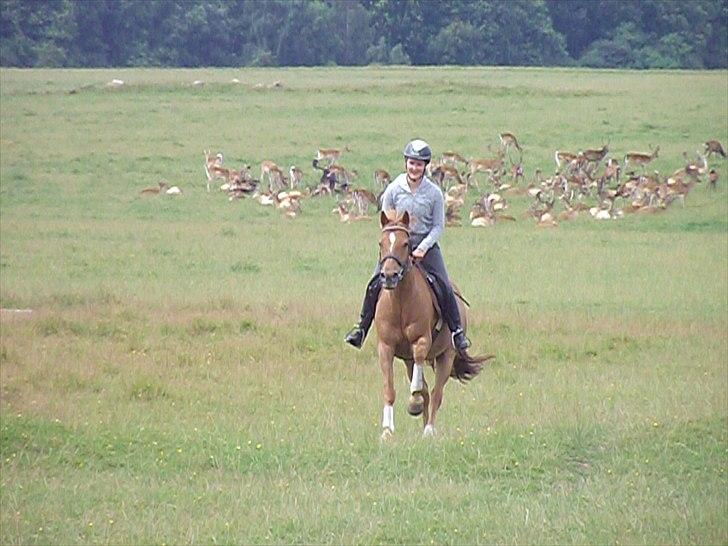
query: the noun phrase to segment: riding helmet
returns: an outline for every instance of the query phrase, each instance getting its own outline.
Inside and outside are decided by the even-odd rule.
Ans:
[[[414,159],[425,161],[426,163],[430,162],[432,155],[431,149],[428,143],[418,138],[407,143],[403,153],[404,157]]]

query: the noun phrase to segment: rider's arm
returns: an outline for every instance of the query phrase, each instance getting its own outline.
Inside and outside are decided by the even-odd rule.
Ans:
[[[432,225],[430,231],[418,246],[417,248],[422,250],[423,252],[427,252],[434,244],[438,242],[444,228],[445,219],[444,204],[444,199],[442,193],[438,188],[433,192],[432,201]]]

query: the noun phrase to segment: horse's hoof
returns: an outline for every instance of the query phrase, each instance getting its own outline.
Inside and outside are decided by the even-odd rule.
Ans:
[[[434,437],[435,435],[435,427],[429,424],[424,427],[423,433],[423,437]]]
[[[380,438],[382,441],[386,441],[390,440],[393,436],[393,432],[390,428],[386,427],[382,430],[382,432]]]
[[[421,415],[424,409],[424,396],[420,393],[413,393],[410,397],[408,403],[407,410],[410,415],[414,417]]]

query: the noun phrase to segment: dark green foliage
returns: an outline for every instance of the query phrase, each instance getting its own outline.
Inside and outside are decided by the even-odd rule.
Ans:
[[[0,4],[0,64],[4,66],[96,67],[115,66],[292,66],[388,64],[437,65],[441,64],[534,66],[543,65],[648,68],[724,68],[728,66],[728,4],[720,0],[693,0],[684,3],[659,0],[378,0],[93,0],[3,0]]]

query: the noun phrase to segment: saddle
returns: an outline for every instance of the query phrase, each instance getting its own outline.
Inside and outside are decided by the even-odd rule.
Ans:
[[[445,296],[443,292],[443,288],[438,281],[436,277],[427,272],[419,263],[414,266],[417,267],[427,281],[432,302],[434,308],[438,319],[432,331],[432,339],[434,340],[441,331],[444,323],[444,309],[446,308],[445,301]],[[451,283],[455,295],[465,303],[469,305],[455,285]]]

